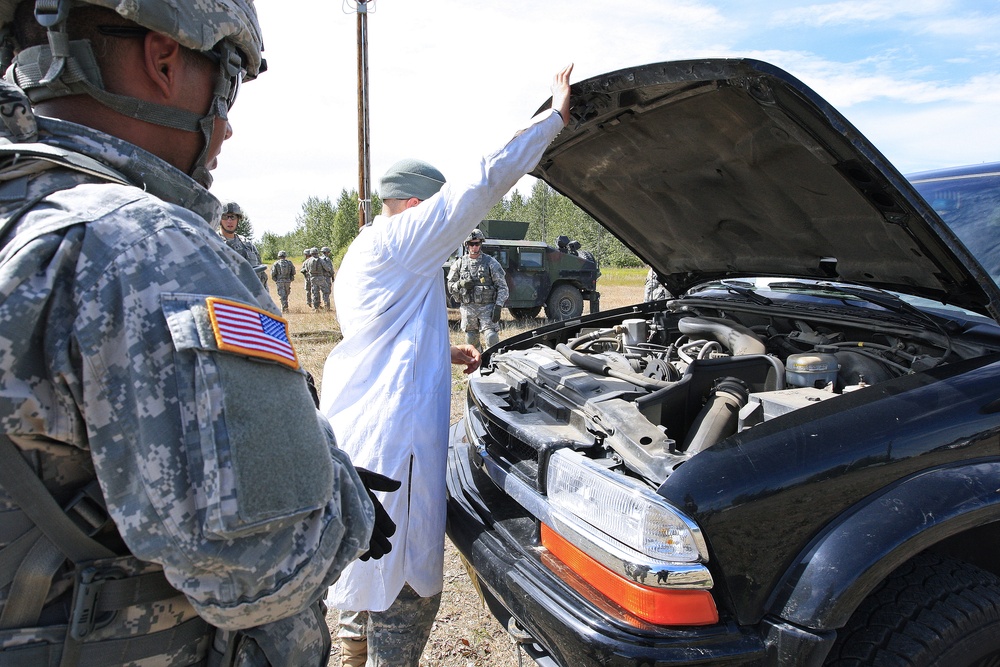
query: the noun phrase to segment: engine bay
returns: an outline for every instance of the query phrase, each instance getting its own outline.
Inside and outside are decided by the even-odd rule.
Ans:
[[[993,344],[967,341],[928,318],[925,325],[908,320],[846,310],[841,314],[789,312],[787,308],[758,306],[720,308],[703,299],[700,306],[673,300],[660,310],[638,311],[619,318],[599,318],[595,326],[581,326],[554,336],[526,337],[492,357],[481,376],[470,381],[471,400],[505,433],[507,459],[515,449],[537,452],[526,476],[534,477],[547,452],[566,445],[655,486],[663,482],[678,465],[732,435],[805,408],[900,377],[992,351]]]

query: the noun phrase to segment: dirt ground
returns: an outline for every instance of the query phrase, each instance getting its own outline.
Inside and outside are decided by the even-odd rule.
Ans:
[[[536,664],[518,649],[505,630],[485,608],[472,584],[456,549],[446,539],[444,571],[444,590],[440,609],[420,662],[422,667],[518,667]],[[304,367],[314,375],[318,388],[322,381],[323,365],[329,352],[341,338],[335,311],[314,313],[307,308],[302,277],[297,274],[289,301],[290,308],[287,315],[294,345]],[[598,285],[602,295],[602,309],[608,309],[642,300],[644,270],[607,272]],[[459,419],[466,382],[461,372],[456,368],[453,377],[452,423]],[[501,338],[513,335],[527,329],[515,323],[505,310]],[[453,342],[463,342],[464,336],[458,330],[459,312],[453,309],[449,313]],[[329,665],[336,667],[340,664],[339,645],[335,639]],[[332,631],[336,631],[336,612],[332,611],[327,619]],[[278,301],[273,281],[268,288],[273,298]],[[540,319],[535,321],[536,325],[545,322]]]

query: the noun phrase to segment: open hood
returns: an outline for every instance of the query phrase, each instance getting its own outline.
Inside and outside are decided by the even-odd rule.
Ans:
[[[857,283],[951,303],[998,319],[1000,292],[962,243],[905,179],[863,135],[821,97],[791,75],[764,62],[742,59],[709,59],[651,64],[598,76],[572,85],[572,121],[551,145],[532,174],[572,200],[652,266],[674,295],[709,279],[746,276],[783,276]]]

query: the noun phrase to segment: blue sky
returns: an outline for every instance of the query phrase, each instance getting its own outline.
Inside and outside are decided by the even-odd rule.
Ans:
[[[1000,160],[1000,0],[856,0],[841,3],[639,0],[621,4],[591,0],[377,0],[369,2],[368,37],[372,185],[390,164],[403,157],[425,158],[449,175],[500,145],[548,96],[552,74],[570,61],[575,63],[574,81],[633,65],[701,57],[748,57],[767,61],[790,72],[832,103],[904,173],[940,167]],[[307,196],[336,199],[343,189],[358,189],[356,15],[350,2],[338,0],[257,0],[269,71],[243,87],[231,116],[235,136],[224,145],[213,191],[222,201],[237,200],[252,218],[255,234],[291,232]],[[524,178],[517,187],[526,194],[534,179]]]

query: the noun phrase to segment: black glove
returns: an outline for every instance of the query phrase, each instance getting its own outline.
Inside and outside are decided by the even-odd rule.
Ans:
[[[362,468],[356,467],[357,472],[374,506],[375,514],[375,521],[368,551],[359,556],[359,560],[366,561],[372,558],[377,560],[391,551],[392,547],[389,538],[396,532],[396,526],[382,505],[372,491],[394,492],[400,488],[401,482],[392,479],[380,474]]]
[[[498,305],[495,305],[492,312],[492,322],[499,322],[501,317],[502,311],[502,306]]]
[[[466,279],[459,283],[460,288],[465,290],[472,289],[476,284],[473,279]]]
[[[310,372],[306,371],[306,375],[307,387],[314,402],[316,408],[319,409],[320,402],[318,392],[315,383],[314,379]]]

